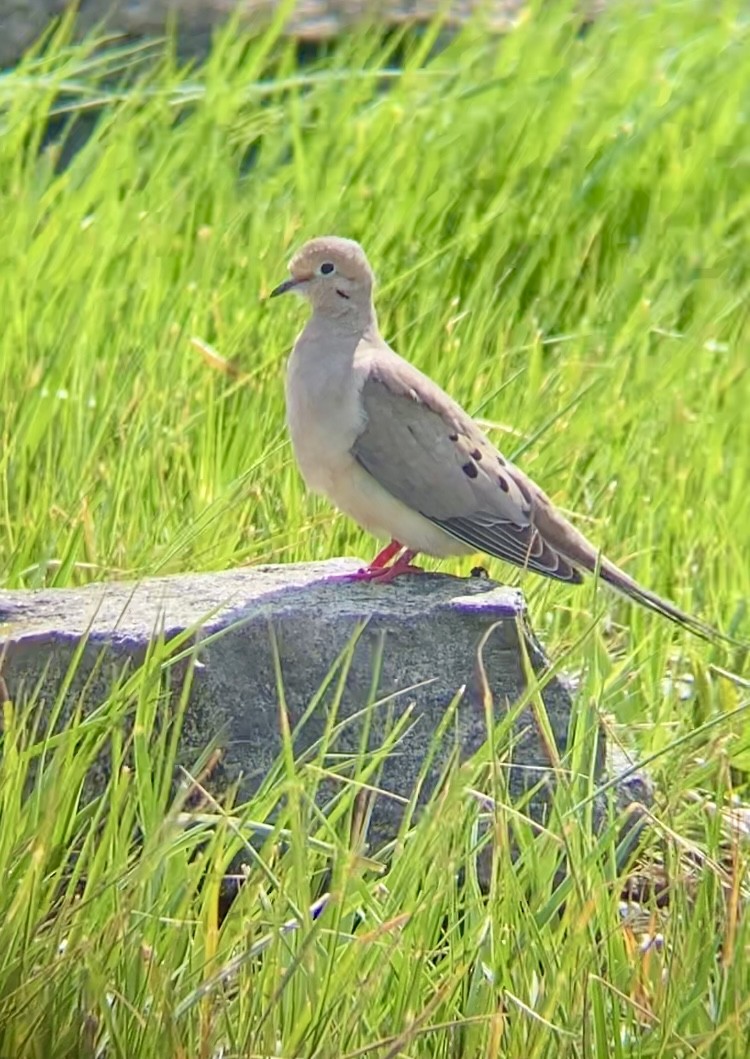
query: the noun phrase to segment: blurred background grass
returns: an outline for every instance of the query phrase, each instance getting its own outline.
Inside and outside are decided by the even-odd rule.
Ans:
[[[378,307],[384,336],[485,421],[491,434],[629,573],[725,629],[747,638],[750,582],[750,365],[748,331],[750,176],[750,26],[743,5],[670,0],[655,5],[615,4],[584,33],[570,6],[537,5],[507,37],[489,39],[477,23],[437,50],[438,24],[420,35],[363,30],[330,45],[304,66],[278,23],[255,38],[229,26],[200,67],[179,66],[169,45],[69,43],[69,23],[0,83],[0,586],[17,588],[373,552],[374,543],[302,487],[284,434],[284,360],[304,315],[296,303],[265,304],[293,249],[309,236],[336,232],[362,241],[380,278]],[[217,810],[207,851],[177,825],[166,781],[172,751],[158,739],[130,775],[118,733],[124,710],[150,732],[157,707],[153,663],[128,689],[49,746],[6,709],[2,774],[4,897],[3,1054],[683,1056],[745,1056],[748,990],[741,854],[731,838],[734,873],[722,867],[728,839],[719,810],[747,788],[747,687],[709,667],[742,663],[611,597],[520,578],[548,647],[585,675],[579,700],[615,717],[666,784],[654,829],[698,875],[678,897],[664,956],[614,927],[617,889],[584,831],[570,838],[582,792],[564,790],[549,833],[512,872],[503,843],[488,912],[471,880],[476,818],[461,789],[426,818],[376,885],[324,825],[297,811],[316,780],[297,775],[246,810],[257,823],[276,810],[294,838],[291,853],[273,846],[223,927],[216,913],[216,879],[245,839]],[[322,930],[310,912],[322,866],[311,832],[334,842],[335,916]],[[77,805],[79,778],[104,739],[116,777],[94,810]],[[572,889],[552,895],[561,849],[574,869]],[[32,760],[45,759],[31,802],[20,797]],[[221,977],[249,936],[260,941],[237,973]],[[373,928],[364,943],[345,934],[363,921]],[[518,573],[488,562],[492,576],[516,582]],[[580,640],[603,605],[607,621]],[[465,575],[473,559],[439,565]],[[130,845],[135,824],[146,844]]]
[[[92,579],[372,551],[373,542],[302,489],[283,433],[283,363],[303,316],[298,306],[263,304],[294,247],[313,233],[338,232],[363,241],[378,272],[381,327],[389,340],[493,426],[492,436],[567,508],[580,512],[580,525],[636,576],[727,627],[748,595],[750,534],[747,320],[750,135],[747,130],[747,28],[731,11],[709,18],[707,4],[623,5],[581,37],[576,20],[553,8],[499,40],[470,28],[428,60],[436,31],[416,39],[362,31],[299,70],[293,44],[270,32],[255,40],[227,31],[199,71],[177,68],[165,50],[134,46],[99,52],[57,45],[0,80],[0,275],[4,325],[0,341],[0,394],[3,406],[0,487],[0,569],[5,587],[76,583]],[[207,365],[190,338],[207,342],[241,371],[235,380]],[[589,610],[587,595],[543,586],[542,604]],[[87,119],[89,136],[62,168],[59,156]],[[51,114],[60,135],[42,147]]]

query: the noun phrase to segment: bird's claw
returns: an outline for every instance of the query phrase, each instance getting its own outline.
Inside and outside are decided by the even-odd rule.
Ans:
[[[417,574],[424,573],[424,569],[408,562],[398,561],[392,565],[385,567],[375,567],[371,565],[363,568],[349,576],[349,580],[360,582],[376,582],[380,584],[389,583],[397,577],[406,574]]]

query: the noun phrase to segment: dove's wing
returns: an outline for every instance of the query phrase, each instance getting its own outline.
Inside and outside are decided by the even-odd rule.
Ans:
[[[574,565],[544,539],[533,519],[543,493],[499,453],[468,415],[432,381],[389,349],[386,356],[382,348],[369,366],[361,394],[366,424],[351,450],[361,465],[390,493],[466,545],[513,564],[562,581],[581,582],[581,574]]]

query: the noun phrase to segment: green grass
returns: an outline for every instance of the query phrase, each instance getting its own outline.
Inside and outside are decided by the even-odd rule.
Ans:
[[[742,5],[667,0],[659,5],[617,4],[582,38],[567,12],[545,6],[499,43],[474,26],[431,58],[432,35],[383,41],[367,31],[347,37],[316,64],[299,69],[278,25],[255,39],[229,29],[200,68],[180,68],[168,47],[67,45],[67,30],[0,81],[0,587],[16,588],[372,552],[373,542],[301,487],[283,427],[283,365],[304,313],[295,302],[264,302],[301,240],[331,231],[362,240],[378,274],[381,329],[394,345],[487,422],[493,437],[631,574],[727,631],[748,640],[750,584],[750,124],[750,26]],[[493,886],[483,901],[473,868],[481,807],[466,789],[488,786],[486,765],[474,761],[377,870],[347,847],[355,791],[346,787],[328,823],[310,808],[325,757],[296,770],[285,756],[276,779],[232,816],[205,797],[200,825],[190,831],[169,787],[178,719],[147,739],[163,707],[159,692],[169,660],[158,654],[90,718],[78,717],[56,738],[35,729],[33,709],[6,707],[1,781],[0,1056],[282,1056],[744,1057],[750,1029],[745,847],[719,810],[748,791],[748,686],[716,672],[744,662],[610,596],[522,579],[535,623],[553,654],[584,674],[580,697],[645,757],[662,785],[649,845],[674,885],[668,913],[646,903],[665,946],[640,953],[637,932],[620,926],[611,833],[593,840],[584,824],[586,780],[562,780],[548,830],[538,838],[508,808],[496,807]],[[96,113],[96,130],[64,169],[55,169],[60,146],[40,146],[50,114],[75,129]],[[238,853],[248,860],[248,882],[223,923],[217,920],[219,877]],[[85,806],[78,795],[86,767],[102,751],[110,757],[114,778],[99,801]],[[245,844],[251,826],[266,825],[280,813],[260,853]],[[228,374],[200,355],[194,337],[236,367]],[[326,864],[332,866],[325,911],[312,918]],[[506,833],[511,830],[522,856],[511,869]],[[571,872],[562,890],[554,880],[563,855]],[[516,581],[517,574],[490,563],[492,575]],[[608,619],[587,633],[595,607]],[[466,574],[470,560],[439,566]]]

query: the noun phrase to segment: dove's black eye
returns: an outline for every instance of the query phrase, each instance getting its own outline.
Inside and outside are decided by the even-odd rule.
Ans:
[[[320,265],[320,272],[325,275],[333,273],[335,268],[335,267],[331,262],[326,262]]]

